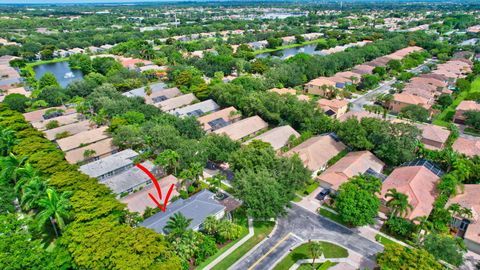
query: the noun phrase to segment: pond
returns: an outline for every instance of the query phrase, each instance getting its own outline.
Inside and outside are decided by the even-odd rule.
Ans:
[[[38,65],[33,67],[35,74],[35,79],[38,80],[44,75],[48,72],[53,73],[59,83],[62,87],[66,87],[70,82],[83,79],[83,75],[81,71],[76,69],[71,69],[67,61],[62,62],[44,64]]]
[[[270,56],[279,58],[284,59],[286,59],[295,55],[299,53],[313,54],[320,55],[324,55],[324,53],[316,50],[317,45],[315,44],[309,44],[311,45],[307,45],[299,47],[285,49],[267,53],[264,53],[256,55],[256,58],[265,58]]]

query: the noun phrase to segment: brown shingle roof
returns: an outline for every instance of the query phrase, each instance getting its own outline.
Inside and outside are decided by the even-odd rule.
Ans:
[[[80,148],[74,149],[65,153],[65,159],[71,164],[75,164],[81,162],[85,160],[84,155],[85,150],[93,150],[96,152],[91,156],[89,157],[90,159],[107,155],[111,153],[117,149],[117,147],[113,145],[111,137],[103,140],[96,142]]]
[[[88,120],[84,120],[86,121],[83,121],[71,124],[48,130],[45,130],[44,133],[47,139],[52,140],[56,140],[55,136],[60,133],[67,132],[71,135],[74,135],[81,132],[89,130],[93,127],[93,124]]]
[[[87,131],[81,132],[72,136],[58,140],[57,139],[57,143],[63,152],[69,151],[81,147],[82,144],[87,145],[104,139],[108,138],[106,131],[108,127],[104,126],[99,128]]]
[[[239,140],[259,131],[268,127],[268,124],[262,119],[258,116],[251,116],[253,117],[246,118],[227,126],[221,128],[214,131],[214,133],[219,134],[225,134],[233,140]]]
[[[281,148],[287,144],[290,137],[293,136],[297,138],[301,135],[290,126],[286,125],[287,126],[283,126],[277,127],[266,132],[252,139],[251,139],[244,143],[247,144],[254,140],[260,140],[264,142],[269,143],[271,144],[274,150],[277,150]]]

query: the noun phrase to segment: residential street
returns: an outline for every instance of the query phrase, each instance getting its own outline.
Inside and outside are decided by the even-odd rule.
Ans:
[[[277,222],[277,227],[272,237],[262,242],[248,254],[228,269],[235,270],[257,269],[261,270],[270,269],[295,246],[309,240],[323,240],[338,244],[348,249],[352,250],[369,259],[374,260],[375,254],[382,251],[382,246],[359,235],[358,233],[337,224],[329,220],[304,209],[301,207],[293,204],[286,217],[279,218]]]
[[[389,81],[382,82],[380,86],[355,99],[351,100],[350,102],[352,105],[350,111],[356,112],[363,111],[363,106],[368,104],[369,105],[373,105],[373,98],[379,94],[384,94],[388,93],[391,88],[391,86],[397,82],[396,78]],[[436,63],[438,61],[434,59],[429,59],[423,64],[419,66],[407,71],[418,75],[427,65]]]

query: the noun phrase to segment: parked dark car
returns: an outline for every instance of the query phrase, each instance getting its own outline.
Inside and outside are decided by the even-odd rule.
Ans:
[[[315,198],[320,201],[324,200],[326,196],[330,194],[331,192],[331,190],[329,189],[323,189],[320,193],[319,192]]]

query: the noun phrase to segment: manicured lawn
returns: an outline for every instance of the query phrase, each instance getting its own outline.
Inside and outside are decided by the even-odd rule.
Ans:
[[[318,270],[325,270],[337,264],[338,263],[335,263],[330,261],[326,261],[323,263],[315,263],[313,267],[313,269],[311,264],[303,264],[301,265],[296,269],[301,270],[313,270],[311,269]]]
[[[470,91],[461,92],[455,99],[452,104],[438,115],[437,116],[433,122],[433,124],[443,126],[448,126],[448,122],[452,120],[455,113],[456,108],[461,102],[462,101],[467,98],[471,95],[476,93],[480,93],[480,77],[478,77],[472,82]]]
[[[299,260],[306,259],[311,259],[310,251],[309,246],[310,248],[311,243],[305,243],[296,248],[292,251],[281,261],[274,268],[274,270],[288,270],[293,264]],[[320,242],[322,245],[325,258],[343,258],[348,257],[348,251],[342,247],[336,245],[331,243],[325,242]]]
[[[283,46],[276,47],[275,49],[270,49],[268,48],[254,51],[253,54],[255,55],[259,54],[272,52],[281,50],[286,49],[298,47],[307,45],[314,44],[325,40],[323,39],[315,39],[317,40],[308,41],[298,44],[296,43]]]
[[[319,214],[334,221],[347,227],[352,227],[347,224],[343,222],[343,221],[338,214],[333,213],[325,209],[320,208]]]
[[[274,222],[266,222],[254,221],[254,236],[247,241],[241,246],[234,251],[222,261],[212,268],[214,270],[224,270],[232,265],[243,256],[250,250],[269,235],[272,230],[274,226]]]
[[[397,243],[387,238],[386,238],[379,234],[378,233],[375,237],[376,241],[377,241],[383,245],[392,244],[397,244]]]
[[[299,194],[308,195],[318,188],[319,184],[319,182],[315,181],[314,182],[306,186],[305,189]]]

